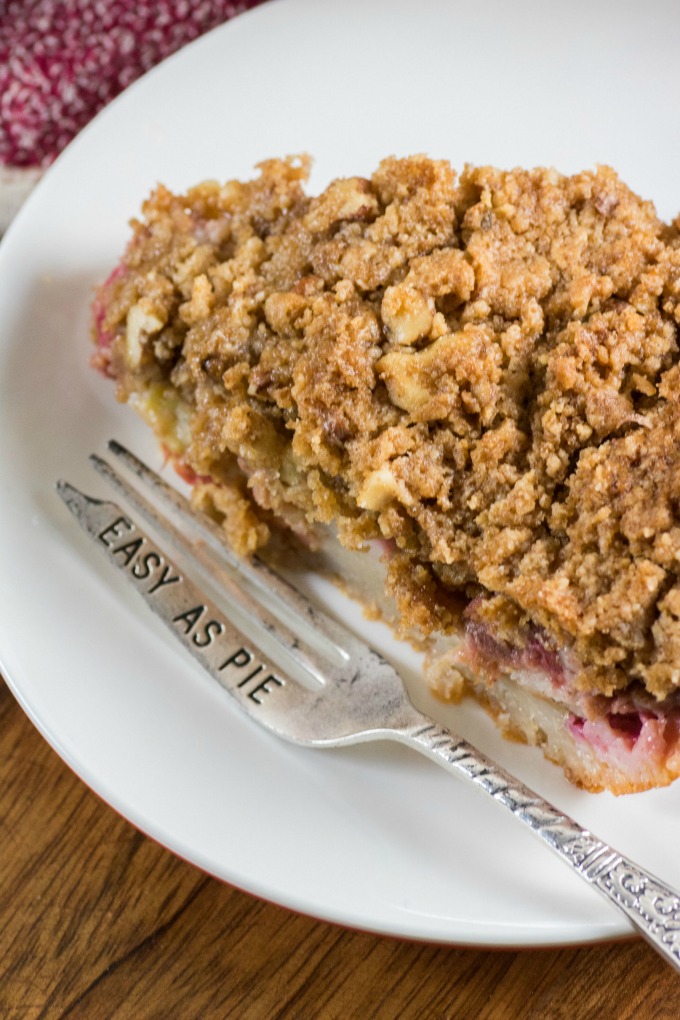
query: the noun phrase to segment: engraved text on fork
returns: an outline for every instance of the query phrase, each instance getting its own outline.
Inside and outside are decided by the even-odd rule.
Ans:
[[[144,589],[147,596],[153,596],[170,585],[180,586],[174,590],[179,593],[185,579],[148,540],[128,517],[120,514],[98,534],[97,538],[108,550],[114,562],[131,576],[139,587]],[[285,685],[285,681],[271,671],[268,665],[259,660],[256,652],[243,646],[225,649],[224,657],[216,669],[230,679],[237,679],[235,686],[254,702],[260,705],[264,696]],[[212,615],[205,604],[200,603],[183,608],[171,617],[171,622],[187,643],[191,642],[197,649],[206,649],[220,640],[226,629],[224,623]]]

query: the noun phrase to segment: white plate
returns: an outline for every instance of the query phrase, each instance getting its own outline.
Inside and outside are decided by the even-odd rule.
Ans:
[[[92,286],[114,265],[126,241],[126,221],[158,179],[178,189],[204,178],[248,175],[260,158],[307,150],[316,157],[313,188],[342,173],[369,173],[383,154],[425,152],[452,160],[512,165],[552,164],[566,172],[608,161],[668,218],[680,208],[678,9],[674,3],[507,3],[282,0],[244,15],[183,51],[130,89],[79,137],[42,181],[0,246],[0,468],[5,487],[0,504],[0,649],[5,676],[36,725],[82,778],[135,825],[206,870],[256,894],[316,916],[391,935],[479,945],[531,945],[578,942],[625,935],[626,923],[496,806],[431,764],[400,747],[368,746],[336,752],[307,752],[276,741],[241,717],[224,693],[200,672],[82,535],[53,491],[60,475],[96,494],[106,494],[85,459],[114,435],[157,464],[160,458],[132,412],[115,404],[111,385],[89,370],[88,309]],[[502,741],[482,712],[469,705],[448,714],[465,734],[576,818],[679,887],[680,786],[623,799],[579,793],[535,751]],[[418,660],[334,593],[322,594],[414,678]]]

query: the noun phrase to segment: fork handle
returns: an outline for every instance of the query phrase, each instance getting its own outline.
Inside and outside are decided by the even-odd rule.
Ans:
[[[422,715],[422,723],[400,731],[399,738],[447,769],[466,777],[503,805],[611,903],[624,913],[641,934],[676,970],[680,971],[680,895],[644,869],[618,852],[555,808],[468,743]]]

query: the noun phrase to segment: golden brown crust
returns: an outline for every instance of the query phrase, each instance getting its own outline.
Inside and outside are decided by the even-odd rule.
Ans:
[[[101,359],[117,379],[119,396],[136,402],[196,473],[231,487],[235,468],[247,477],[252,506],[239,509],[248,530],[241,547],[250,549],[267,534],[253,523],[259,508],[293,518],[336,523],[344,543],[357,546],[372,536],[394,540],[399,550],[390,567],[392,589],[408,622],[424,631],[456,627],[460,598],[493,593],[479,611],[499,633],[514,641],[528,622],[541,627],[581,665],[575,682],[584,689],[610,692],[636,679],[660,698],[680,685],[680,375],[676,324],[680,316],[680,249],[677,225],[667,226],[605,166],[567,178],[547,169],[506,171],[467,167],[458,180],[446,161],[385,159],[372,177],[335,181],[316,199],[303,194],[306,160],[269,161],[253,183],[203,184],[181,197],[160,188],[146,204],[121,268],[104,287],[95,306]]]

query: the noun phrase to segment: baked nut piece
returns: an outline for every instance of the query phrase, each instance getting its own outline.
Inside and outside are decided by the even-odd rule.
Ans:
[[[680,246],[678,224],[661,224],[651,203],[639,199],[606,166],[567,178],[547,169],[505,171],[467,166],[458,178],[447,162],[418,157],[383,160],[371,178],[336,179],[318,198],[306,196],[307,158],[266,161],[252,182],[204,183],[177,197],[160,186],[145,204],[122,261],[99,290],[94,306],[95,365],[116,380],[117,396],[140,411],[194,489],[196,503],[224,522],[225,536],[244,555],[261,548],[282,528],[324,560],[338,544],[357,551],[348,569],[362,579],[377,566],[385,575],[384,613],[393,612],[402,630],[427,642],[430,681],[444,698],[470,692],[491,708],[503,729],[538,745],[584,787],[624,792],[666,784],[680,774],[680,392]],[[382,561],[358,553],[369,545],[382,549]]]

